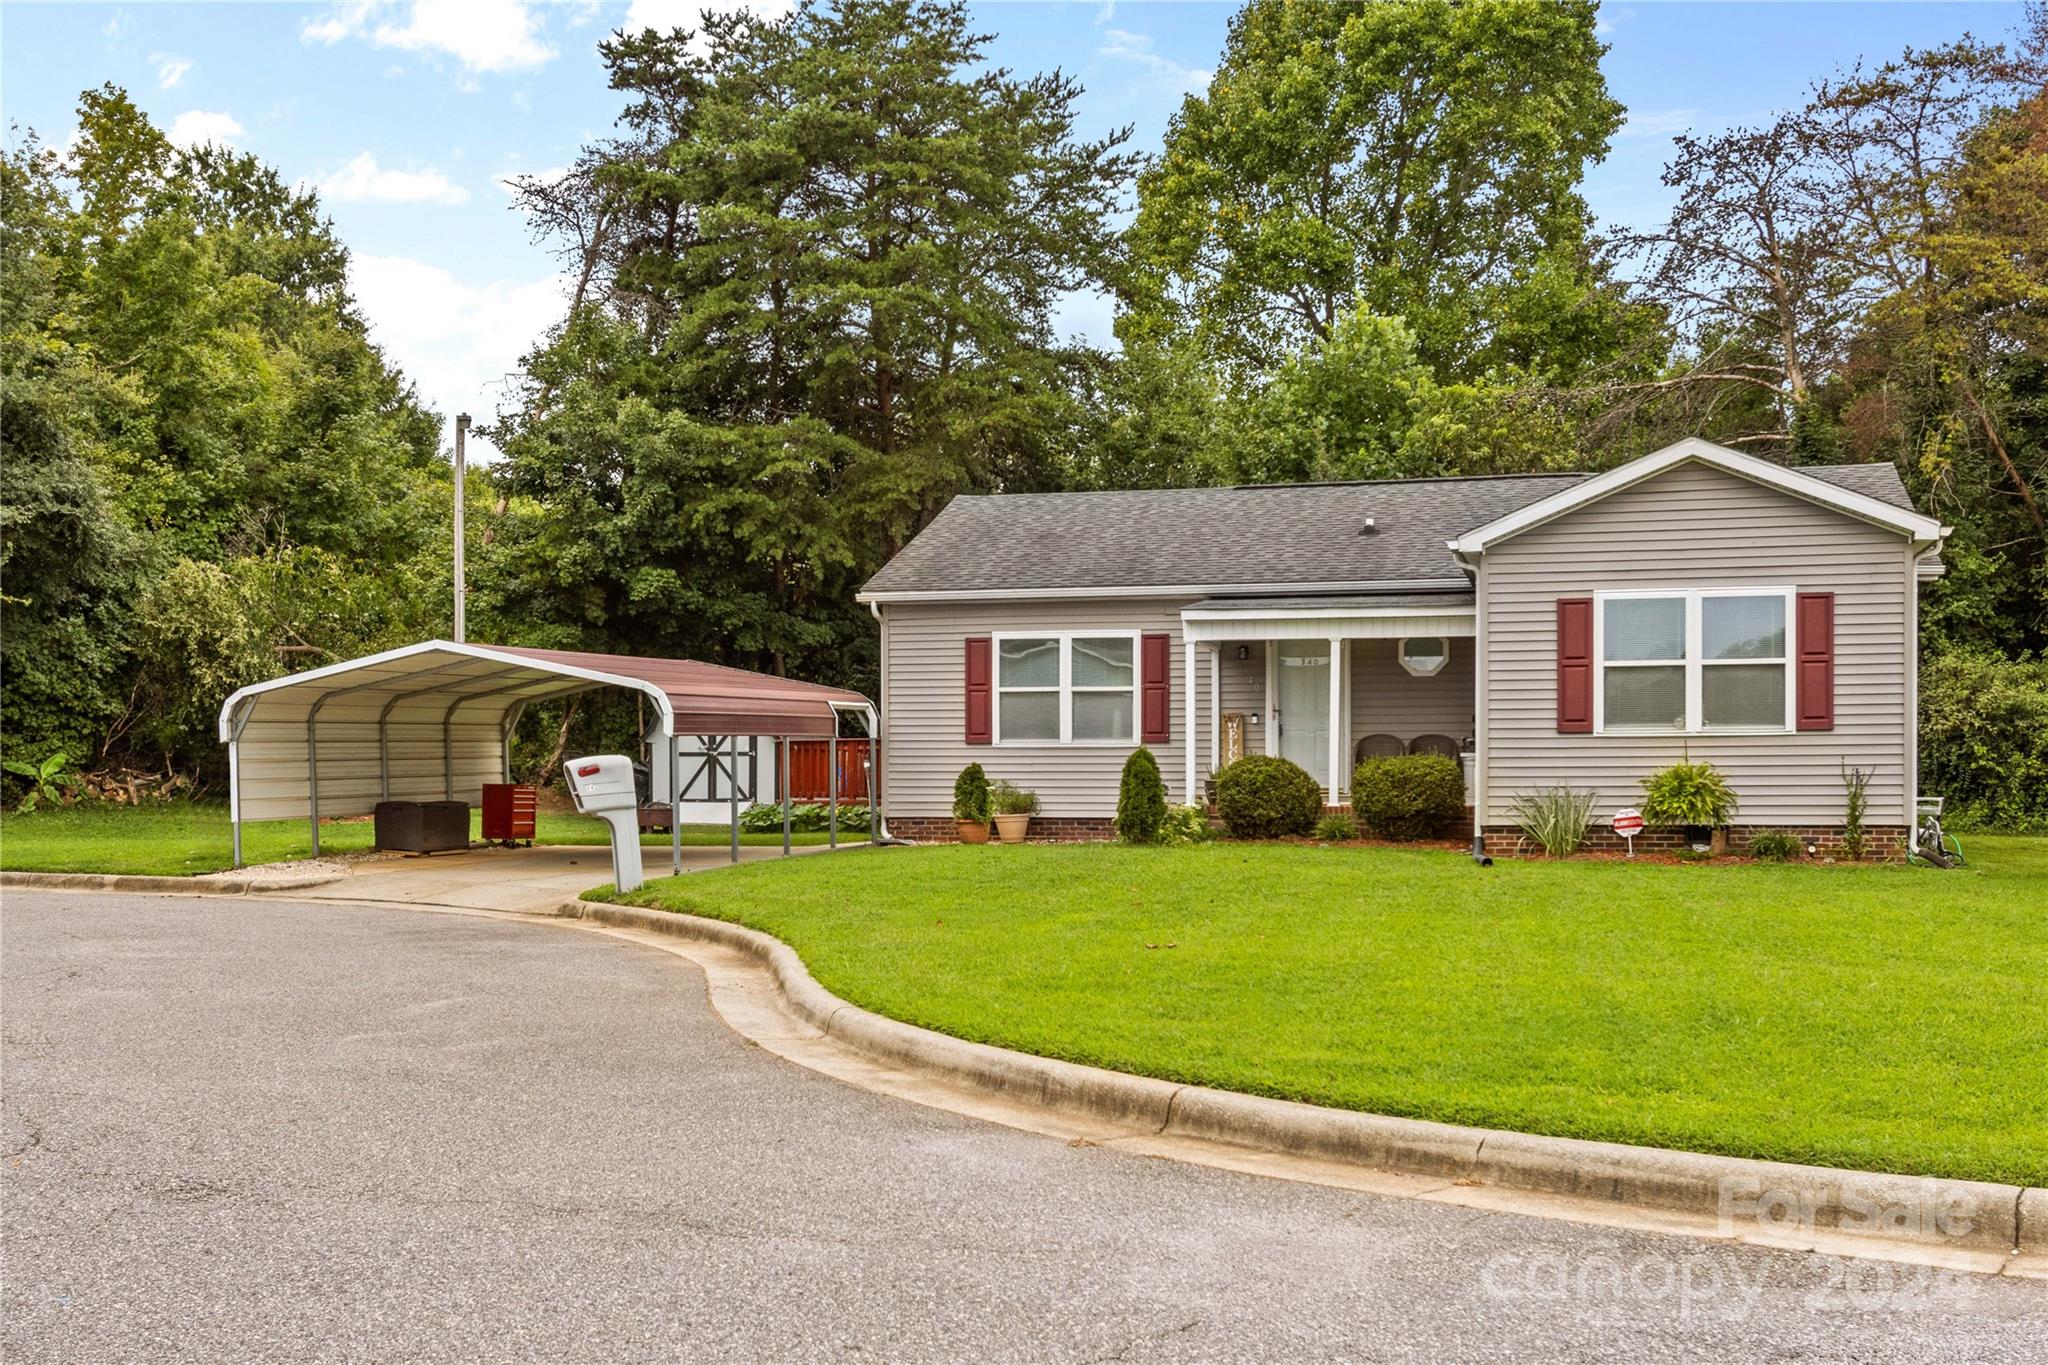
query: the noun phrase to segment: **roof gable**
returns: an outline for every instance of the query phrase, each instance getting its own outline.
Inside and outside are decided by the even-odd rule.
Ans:
[[[1682,441],[1521,506],[1451,539],[1447,545],[1462,560],[1483,554],[1486,548],[1688,463],[1701,464],[1905,535],[1916,543],[1937,544],[1949,531],[1937,521],[1913,510],[1891,466],[1847,466],[1794,469],[1694,438]]]

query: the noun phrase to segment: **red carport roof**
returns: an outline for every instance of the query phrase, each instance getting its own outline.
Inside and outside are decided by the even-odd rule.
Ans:
[[[829,735],[835,731],[834,707],[866,707],[867,699],[860,693],[702,661],[491,645],[484,649],[589,672],[634,679],[659,689],[670,700],[677,734]]]

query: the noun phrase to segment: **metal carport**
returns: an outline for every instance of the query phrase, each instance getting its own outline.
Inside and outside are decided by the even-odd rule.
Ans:
[[[675,742],[682,735],[836,739],[841,712],[862,714],[881,763],[874,707],[859,693],[704,662],[474,644],[433,640],[244,687],[225,701],[218,730],[228,749],[235,866],[242,865],[242,822],[250,819],[309,818],[317,856],[321,817],[371,814],[379,800],[464,800],[475,806],[485,782],[509,781],[510,738],[523,709],[534,702],[609,687],[637,692],[649,699],[656,716],[645,737],[665,745],[674,869],[681,871],[681,825]],[[871,812],[870,839],[882,837],[879,811]],[[736,788],[733,809],[735,858],[738,838]],[[879,784],[870,780],[870,806]]]

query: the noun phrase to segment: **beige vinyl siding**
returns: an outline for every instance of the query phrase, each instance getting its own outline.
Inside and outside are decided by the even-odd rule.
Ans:
[[[1244,660],[1236,659],[1237,643],[1222,643],[1221,713],[1241,713],[1245,718],[1245,753],[1250,754],[1265,754],[1264,720],[1266,672],[1265,644],[1251,641],[1246,646],[1250,657]]]
[[[1842,817],[1844,763],[1873,769],[1869,819],[1874,823],[1905,822],[1909,816],[1912,563],[1904,536],[1700,464],[1687,464],[1490,548],[1479,588],[1487,647],[1484,770],[1486,822],[1503,823],[1509,801],[1519,792],[1562,781],[1596,791],[1598,818],[1640,800],[1639,779],[1685,754],[1720,766],[1740,796],[1740,823],[1837,824]],[[1830,732],[1679,736],[1560,734],[1556,731],[1556,599],[1604,590],[1749,587],[1835,593],[1835,726]]]
[[[1442,734],[1461,742],[1474,733],[1475,701],[1473,667],[1475,640],[1455,637],[1449,639],[1450,659],[1437,674],[1425,678],[1412,675],[1398,662],[1398,640],[1353,640],[1350,645],[1351,736],[1353,740],[1368,734],[1385,733],[1410,741],[1421,734]]]
[[[1161,767],[1170,801],[1181,802],[1184,788],[1186,654],[1178,614],[1188,600],[1098,600],[887,605],[882,609],[885,641],[883,795],[886,814],[897,817],[950,816],[953,781],[966,763],[981,762],[992,780],[1002,778],[1039,793],[1045,816],[1103,819],[1114,815],[1122,766],[1136,744],[965,744],[964,640],[997,633],[1125,631],[1170,635],[1170,743],[1150,745]],[[1207,659],[1198,656],[1198,717],[1206,724],[1208,693]]]

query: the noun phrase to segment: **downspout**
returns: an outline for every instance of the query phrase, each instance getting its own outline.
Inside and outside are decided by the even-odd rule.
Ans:
[[[1472,779],[1473,823],[1471,857],[1481,867],[1490,867],[1494,862],[1485,850],[1484,831],[1486,817],[1487,691],[1489,650],[1488,645],[1488,603],[1483,559],[1475,564],[1461,554],[1456,557],[1472,576],[1474,589],[1474,745]]]

